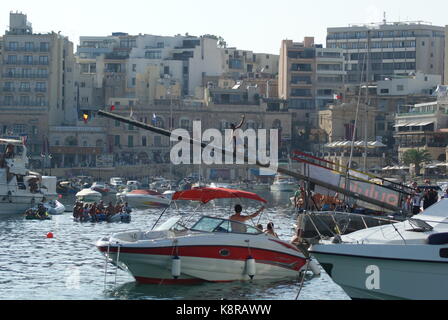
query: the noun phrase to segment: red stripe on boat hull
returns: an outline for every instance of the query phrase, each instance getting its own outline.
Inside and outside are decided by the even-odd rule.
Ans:
[[[271,264],[294,270],[299,271],[306,262],[305,258],[290,254],[264,249],[250,248],[250,250],[246,247],[224,246],[218,246],[180,246],[175,249],[173,247],[155,248],[134,248],[128,247],[126,248],[120,247],[120,254],[126,254],[124,253],[135,254],[160,255],[165,256],[173,256],[175,253],[179,256],[226,260],[244,261],[247,260],[248,256],[251,256],[259,263]],[[115,253],[118,251],[116,247],[110,247],[110,253]],[[99,247],[100,252],[107,252],[107,247]]]

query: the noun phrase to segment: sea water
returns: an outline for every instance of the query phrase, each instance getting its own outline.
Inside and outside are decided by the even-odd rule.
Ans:
[[[131,275],[108,264],[106,273],[105,258],[94,245],[99,238],[121,231],[144,229],[150,230],[159,217],[162,210],[152,209],[132,212],[132,223],[75,223],[70,212],[47,221],[35,221],[25,220],[23,215],[0,215],[0,299],[15,300],[205,300],[295,300],[301,285],[298,280],[263,281],[224,283],[207,283],[187,286],[143,285],[136,283]],[[253,219],[265,226],[272,220],[275,225],[275,230],[281,239],[288,240],[294,235],[293,226],[296,220],[296,214],[289,204],[290,193],[257,192],[269,202],[263,216]],[[315,277],[308,275],[305,279],[299,300],[349,300],[349,296],[322,270],[321,276]],[[198,211],[197,218],[202,214],[224,217],[231,215],[234,204],[241,203],[244,208],[244,214],[252,214],[261,206],[251,200],[216,200]],[[178,209],[169,210],[161,219],[161,223],[174,216],[191,214],[197,208],[187,203],[180,203]],[[74,200],[71,195],[61,200],[70,210]],[[104,198],[106,204],[110,201],[116,201],[113,195]],[[54,233],[54,238],[46,238],[49,232]]]

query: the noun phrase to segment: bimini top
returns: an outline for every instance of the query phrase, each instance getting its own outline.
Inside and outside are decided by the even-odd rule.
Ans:
[[[257,194],[245,191],[228,189],[222,188],[195,188],[190,190],[176,192],[173,196],[172,200],[184,200],[199,201],[205,204],[215,199],[232,198],[243,198],[250,199],[262,202],[267,203],[267,201],[259,196]]]

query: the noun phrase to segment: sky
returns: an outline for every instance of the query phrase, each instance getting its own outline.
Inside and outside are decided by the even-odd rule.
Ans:
[[[124,32],[135,36],[139,33],[168,36],[188,34],[198,36],[206,34],[212,34],[223,37],[230,47],[262,53],[279,54],[281,41],[287,39],[299,42],[306,36],[314,36],[316,43],[325,44],[325,40],[327,27],[343,27],[352,24],[381,22],[385,11],[387,21],[426,21],[438,26],[448,25],[448,0],[433,0],[429,1],[415,0],[400,1],[396,0],[282,0],[189,0],[79,0],[75,1],[59,0],[13,0],[15,1],[0,1],[0,35],[9,27],[9,13],[18,11],[26,14],[36,33],[59,32],[68,37],[77,46],[80,36],[107,36],[114,32]]]

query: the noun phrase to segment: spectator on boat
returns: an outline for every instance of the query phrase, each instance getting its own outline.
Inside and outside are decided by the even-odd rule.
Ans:
[[[97,206],[96,202],[92,204],[90,208],[89,212],[91,219],[92,222],[96,222],[98,221],[97,214]]]
[[[278,238],[278,236],[274,230],[274,224],[273,222],[269,222],[267,226],[267,229],[263,232],[269,235],[271,235],[277,238]]]
[[[423,198],[423,209],[425,210],[434,204],[437,203],[438,199],[438,195],[437,191],[433,188],[430,188],[425,191]]]
[[[5,151],[5,159],[10,159],[14,158],[15,153],[14,152],[14,145],[10,144],[8,144]]]
[[[414,215],[419,214],[421,210],[421,206],[422,196],[420,189],[417,188],[412,197],[412,214]]]
[[[84,208],[83,209],[83,215],[82,220],[84,221],[88,221],[90,213],[90,208],[88,204],[85,204]]]
[[[241,205],[239,205],[239,204],[235,206],[235,214],[230,217],[230,220],[243,223],[258,216],[264,209],[265,211],[265,207],[263,207],[257,211],[253,214],[248,216],[245,216],[241,215],[243,209]],[[236,223],[232,223],[232,231],[234,232],[238,232],[245,233],[247,230],[244,224]]]
[[[105,213],[107,218],[113,215],[114,215],[114,211],[115,209],[112,203],[113,202],[109,202],[109,204],[107,208],[105,209]]]
[[[258,229],[262,231],[264,230],[263,225],[261,224],[257,224],[257,229]]]
[[[294,204],[296,209],[302,209],[303,203],[303,198],[305,195],[305,191],[303,187],[300,187],[294,194]]]
[[[47,212],[46,208],[45,208],[43,203],[39,203],[38,206],[37,213],[37,217],[41,219],[45,219],[47,216]]]
[[[123,212],[129,214],[132,212],[132,209],[129,207],[128,202],[125,202],[125,203],[122,209]]]

